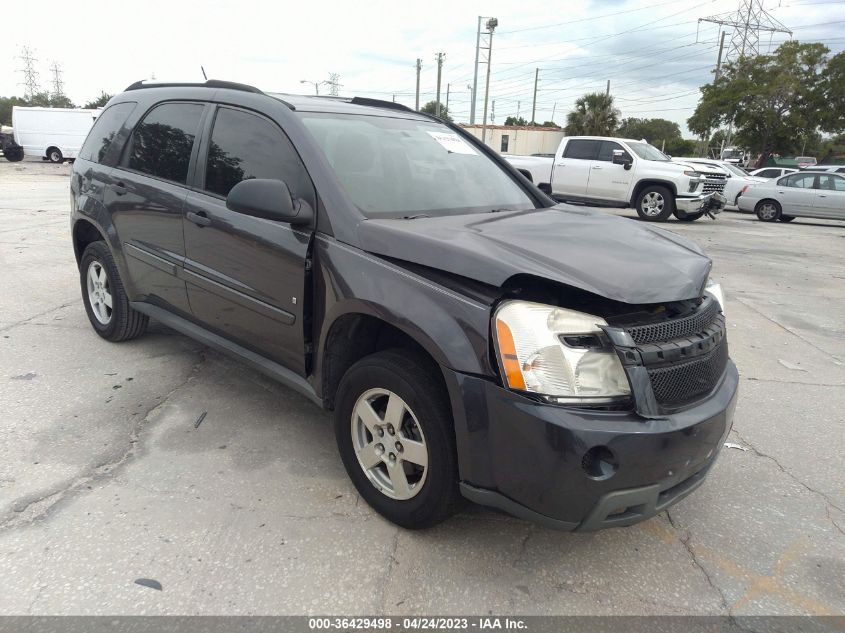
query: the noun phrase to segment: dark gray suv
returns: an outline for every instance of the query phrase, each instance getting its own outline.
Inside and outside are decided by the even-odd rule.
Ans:
[[[107,104],[73,165],[71,226],[85,308],[95,331],[109,342],[141,336],[150,318],[240,359],[335,412],[335,431],[341,459],[360,494],[383,516],[409,529],[433,525],[460,509],[464,498],[557,528],[587,530],[626,525],[653,516],[701,484],[731,427],[738,374],[728,355],[721,289],[709,283],[710,261],[695,244],[668,232],[587,209],[555,204],[492,151],[457,126],[385,101],[274,95],[240,84],[211,81],[204,84],[134,84]]]

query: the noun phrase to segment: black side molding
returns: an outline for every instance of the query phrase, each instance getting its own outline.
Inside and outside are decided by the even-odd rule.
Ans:
[[[225,354],[235,357],[251,367],[304,395],[323,408],[324,403],[307,380],[281,365],[218,335],[190,321],[163,309],[145,302],[129,302],[132,308],[157,320],[169,327]]]

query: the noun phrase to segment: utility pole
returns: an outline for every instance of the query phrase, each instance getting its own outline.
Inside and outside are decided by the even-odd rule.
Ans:
[[[37,78],[38,73],[35,69],[35,62],[38,60],[33,57],[33,51],[25,46],[21,48],[21,53],[19,57],[23,62],[23,67],[20,71],[24,76],[24,80],[22,83],[24,87],[24,98],[31,99],[40,92]]]
[[[492,50],[492,43],[493,33],[498,24],[498,20],[495,18],[491,18],[487,20],[486,24],[488,36],[487,57],[487,66],[485,92],[483,117],[482,124],[482,143],[486,142],[486,131],[487,109],[489,94],[489,87],[491,70]]]
[[[420,106],[419,107],[420,88],[420,80],[421,64],[421,60],[419,57],[416,61],[416,101],[415,110],[419,112]]]
[[[556,101],[553,106],[551,121],[554,122],[555,113],[556,109]]]
[[[446,99],[445,106],[446,112],[448,116],[449,111],[449,107],[450,87],[450,83],[447,83]]]
[[[470,125],[474,125],[475,121],[476,104],[478,77],[478,72],[481,32],[482,16],[478,16],[477,38],[476,47],[473,82],[471,92]]]
[[[721,33],[720,43],[715,74],[715,78],[717,81],[720,77],[723,51],[726,34],[724,30]]]
[[[606,96],[609,96],[610,94],[610,81],[608,78],[606,88]]]
[[[63,87],[62,72],[58,63],[54,61],[50,69],[52,74],[53,92],[53,97],[55,98],[64,97]]]
[[[535,125],[536,104],[537,94],[538,79],[539,73],[539,68],[535,68],[535,76],[533,98],[532,107],[531,124]]]
[[[440,117],[441,105],[440,99],[441,83],[442,69],[444,54],[440,52],[436,54],[437,72],[437,82],[436,95],[435,116]]]

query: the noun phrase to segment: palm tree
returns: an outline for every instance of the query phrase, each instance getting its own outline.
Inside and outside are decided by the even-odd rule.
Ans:
[[[576,100],[575,109],[567,115],[567,123],[565,129],[566,135],[581,135],[612,136],[619,124],[620,111],[614,107],[613,97],[604,93],[589,93]]]

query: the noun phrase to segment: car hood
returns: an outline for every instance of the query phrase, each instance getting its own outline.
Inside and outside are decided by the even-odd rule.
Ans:
[[[627,219],[609,215],[590,209],[559,205],[534,211],[488,213],[411,219],[369,219],[359,225],[360,246],[368,252],[445,271],[498,287],[515,275],[528,274],[573,286],[610,299],[632,304],[665,302],[698,297],[702,291],[712,264],[695,243],[672,233]]]

